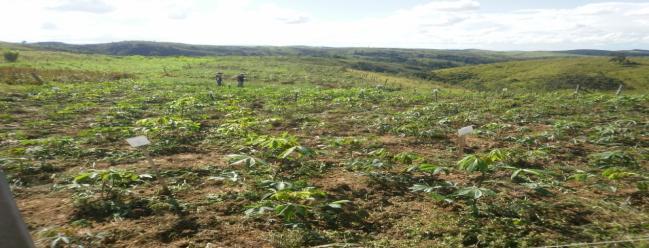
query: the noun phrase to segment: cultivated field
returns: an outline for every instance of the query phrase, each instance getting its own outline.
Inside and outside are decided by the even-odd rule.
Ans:
[[[91,55],[27,49],[15,63],[0,62],[0,166],[8,175],[16,201],[39,247],[249,247],[297,247],[327,245],[322,247],[523,247],[642,238],[649,236],[649,107],[647,59],[636,58],[638,65],[623,67],[600,57],[550,59],[460,67],[432,72],[428,77],[363,71],[336,57],[272,56],[159,57]],[[587,89],[592,79],[607,87],[574,94],[573,85],[562,87],[568,68],[591,68],[574,74],[587,76],[580,87]],[[142,150],[131,148],[124,139],[144,134],[154,143],[146,148],[162,171],[159,179],[149,166]],[[475,129],[462,150],[458,149],[457,129],[472,125]],[[235,88],[233,76],[243,71],[249,75],[245,88]],[[225,73],[226,87],[216,87],[213,77],[217,70]],[[617,97],[614,92],[620,82],[628,87]],[[161,191],[160,179],[169,185],[170,194]],[[647,247],[644,241],[622,247]]]

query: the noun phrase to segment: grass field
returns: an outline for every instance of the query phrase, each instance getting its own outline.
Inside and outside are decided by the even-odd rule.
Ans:
[[[604,58],[593,57],[510,62],[434,71],[438,79],[448,75],[469,74],[474,78],[454,81],[431,81],[404,75],[355,70],[339,59],[290,56],[158,57],[96,55],[24,50],[16,63],[0,62],[0,165],[8,175],[17,203],[39,247],[269,247],[298,247],[336,244],[340,247],[525,247],[645,237],[649,235],[649,97],[647,93],[646,58],[631,58],[640,65],[618,68]],[[619,96],[608,90],[573,94],[571,90],[527,91],[562,73],[579,72],[586,74],[598,71],[633,88]],[[161,178],[148,166],[143,151],[130,148],[124,139],[145,134],[154,144],[146,147],[161,170]],[[466,139],[466,147],[458,149],[457,129],[471,125],[477,130]],[[243,71],[250,77],[244,88],[236,88],[231,77]],[[216,87],[213,78],[215,71],[224,71],[227,87]],[[168,183],[170,195],[161,191],[160,178]],[[646,247],[649,243],[638,242],[627,247]]]

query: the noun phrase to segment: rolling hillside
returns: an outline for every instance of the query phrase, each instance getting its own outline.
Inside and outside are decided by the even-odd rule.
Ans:
[[[430,73],[429,78],[432,80],[479,90],[499,90],[503,88],[514,90],[520,89],[543,90],[574,89],[577,84],[588,89],[607,90],[615,90],[620,84],[624,84],[626,89],[631,89],[643,91],[649,87],[649,57],[635,57],[630,59],[637,64],[631,65],[623,65],[613,62],[607,57],[582,57],[580,58],[565,58],[509,62],[436,70]]]
[[[616,90],[622,83],[626,89],[643,91],[649,84],[649,58],[640,56],[649,53],[645,50],[617,51],[628,55],[635,64],[631,65],[623,65],[609,61],[610,57],[603,56],[614,52],[601,50],[576,50],[553,52],[533,52],[519,51],[501,52],[470,49],[464,50],[403,49],[381,48],[280,47],[261,46],[257,47],[192,45],[186,44],[137,41],[127,41],[103,44],[75,45],[56,42],[33,43],[29,44],[0,43],[0,50],[13,49],[24,50],[22,58],[40,64],[49,65],[47,61],[39,61],[35,58],[67,56],[83,60],[107,60],[139,61],[143,59],[130,57],[122,59],[110,55],[125,56],[138,55],[159,57],[179,65],[177,70],[187,73],[191,66],[176,56],[199,57],[206,61],[240,61],[244,63],[265,63],[269,61],[282,61],[282,67],[287,66],[301,68],[305,65],[325,66],[330,67],[325,74],[308,73],[309,69],[291,70],[278,69],[286,73],[270,75],[274,67],[266,67],[263,72],[254,73],[254,77],[267,77],[266,81],[279,79],[288,82],[309,82],[317,78],[321,82],[349,85],[356,76],[348,76],[349,72],[355,74],[372,72],[401,78],[393,81],[412,80],[430,86],[425,80],[452,86],[480,90],[521,89],[548,90],[574,89],[578,85],[590,90]],[[357,81],[365,83],[381,83],[390,82],[375,76]],[[121,67],[117,70],[109,69],[111,75],[126,72],[128,67]],[[200,77],[209,78],[213,72],[204,72]],[[102,68],[102,63],[97,63],[97,70],[104,71],[109,68]],[[173,70],[171,67],[155,69],[159,71]],[[234,70],[245,70],[249,65]],[[197,67],[214,67],[215,66],[201,65]],[[61,69],[72,69],[77,65],[73,66]],[[28,82],[33,77],[27,75]],[[137,66],[142,66],[149,63],[142,63]]]
[[[58,51],[125,56],[130,55],[155,56],[289,56],[331,58],[337,59],[354,69],[370,71],[419,75],[419,73],[435,69],[456,67],[461,66],[540,58],[582,56],[577,54],[553,52],[525,52],[521,51],[511,52],[488,51],[471,49],[459,50],[413,49],[379,48],[341,48],[294,46],[284,47],[262,46],[221,46],[139,41],[124,41],[111,43],[78,45],[55,42],[44,42],[27,44],[32,48]]]

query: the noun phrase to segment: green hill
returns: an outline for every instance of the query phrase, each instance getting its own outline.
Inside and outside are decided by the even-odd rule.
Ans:
[[[24,44],[6,43],[0,43],[0,49],[35,50],[45,51],[66,52],[78,54],[91,54],[125,56],[139,55],[143,56],[170,57],[184,56],[193,57],[223,57],[232,56],[268,58],[273,57],[283,57],[291,61],[298,61],[305,58],[337,65],[352,70],[383,73],[420,78],[426,78],[428,71],[436,69],[459,67],[469,65],[495,63],[516,60],[522,60],[559,57],[573,57],[578,55],[554,52],[535,52],[519,51],[509,52],[468,49],[463,50],[408,49],[386,48],[339,48],[295,46],[285,47],[263,46],[220,46],[138,41],[125,41],[112,43],[79,45],[57,42],[45,42]]]
[[[103,44],[77,45],[56,42],[34,43],[28,44],[0,43],[0,50],[12,49],[23,50],[22,60],[31,66],[38,64],[45,67],[51,67],[50,59],[59,60],[61,56],[66,57],[63,64],[73,61],[73,65],[64,68],[49,68],[69,70],[77,68],[76,61],[118,60],[127,64],[134,63],[139,67],[152,64],[148,60],[157,57],[170,63],[164,66],[154,62],[157,71],[172,70],[176,64],[178,70],[187,73],[196,69],[190,69],[186,57],[195,57],[203,63],[215,63],[198,65],[197,69],[205,67],[198,77],[209,78],[218,65],[215,61],[230,61],[238,66],[232,71],[251,69],[252,64],[274,64],[281,61],[281,65],[254,68],[261,70],[254,75],[264,77],[263,81],[304,82],[316,80],[321,83],[351,86],[355,82],[370,83],[405,82],[426,85],[424,79],[453,86],[479,90],[521,89],[546,90],[574,89],[576,85],[595,90],[615,90],[623,83],[626,89],[645,90],[649,83],[649,57],[642,57],[646,50],[619,51],[629,56],[634,65],[623,65],[610,61],[609,57],[590,55],[605,55],[613,52],[601,50],[577,50],[554,52],[540,52],[518,51],[503,52],[470,49],[462,50],[407,49],[385,48],[339,48],[294,46],[288,47],[256,46],[258,47],[196,45],[139,41],[126,41]],[[97,79],[112,78],[135,67],[104,68],[105,63],[91,63]],[[13,78],[17,77],[32,82],[31,72],[12,69],[12,73],[25,72],[17,76],[4,72],[5,77]],[[377,73],[399,79],[387,80],[378,75],[358,77],[363,73]],[[44,80],[69,80],[53,76]],[[58,71],[46,71],[41,74],[62,74]],[[80,73],[70,72],[65,75],[75,75]],[[60,62],[56,67],[62,67]],[[14,66],[24,64],[20,62]]]
[[[587,89],[606,90],[616,89],[621,84],[625,85],[626,89],[645,90],[649,87],[649,57],[636,57],[630,58],[634,65],[623,65],[613,62],[607,57],[581,57],[579,58],[565,58],[509,62],[436,70],[429,74],[429,79],[453,85],[482,90],[498,90],[505,88],[515,90],[519,89],[532,90],[545,90],[574,89],[578,84]]]
[[[39,49],[70,52],[126,56],[131,55],[154,56],[289,56],[331,58],[339,59],[353,69],[377,72],[385,72],[416,75],[429,70],[470,65],[502,62],[516,60],[533,59],[553,57],[562,57],[581,56],[576,54],[553,52],[528,52],[524,51],[508,52],[477,50],[473,49],[459,50],[415,49],[380,48],[340,48],[296,46],[279,47],[275,46],[229,46],[197,45],[177,43],[138,41],[124,41],[111,43],[75,45],[58,42],[49,42],[29,43],[28,47]]]

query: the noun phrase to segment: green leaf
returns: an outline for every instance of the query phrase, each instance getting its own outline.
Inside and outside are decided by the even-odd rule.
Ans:
[[[610,180],[617,180],[628,177],[634,176],[638,175],[636,173],[628,172],[622,169],[618,168],[609,168],[602,172],[602,175]]]
[[[263,206],[261,207],[257,207],[251,208],[245,211],[245,215],[248,216],[253,216],[262,215],[266,213],[266,211],[275,210],[272,208]]]
[[[438,174],[442,172],[447,172],[447,168],[431,164],[425,164],[427,163],[419,165],[419,170],[423,172],[434,174]]]
[[[79,175],[75,176],[73,180],[74,180],[75,183],[83,183],[88,182],[91,178],[91,173],[80,173]]]
[[[504,161],[508,159],[509,159],[510,155],[509,152],[506,151],[501,149],[494,149],[489,153],[488,158],[491,163],[500,161]]]
[[[296,146],[294,146],[290,148],[285,150],[285,151],[279,156],[283,159],[289,156],[299,147]]]
[[[352,202],[348,200],[339,200],[337,201],[331,202],[328,204],[326,205],[332,208],[338,209],[342,208],[342,205],[348,203]]]
[[[539,170],[531,169],[517,169],[512,173],[511,178],[511,180],[513,180],[521,174],[521,173],[526,174],[534,175],[539,176],[543,175],[544,172]],[[515,167],[511,167],[509,168],[514,168],[515,170]]]
[[[457,191],[456,194],[465,198],[468,198],[476,200],[486,195],[488,196],[493,195],[495,195],[495,192],[491,190],[484,188],[479,188],[474,186],[472,187],[463,188]]]
[[[445,196],[441,194],[434,192],[430,192],[429,194],[433,200],[438,201],[449,201],[449,199]]]
[[[511,176],[510,179],[513,180],[518,176],[521,171],[522,173],[522,169],[517,169],[519,170],[514,171]]]
[[[418,191],[425,192],[432,192],[435,188],[432,186],[425,184],[416,184],[408,188],[413,192],[420,192]]]
[[[458,162],[458,165],[459,169],[471,172],[477,171],[484,172],[488,170],[488,166],[487,162],[476,155],[468,155]]]
[[[230,154],[232,155],[227,155],[226,157],[230,163],[230,165],[238,165],[243,164],[249,167],[255,166],[257,164],[264,165],[268,164],[265,161],[255,158],[254,157],[242,154]]]

